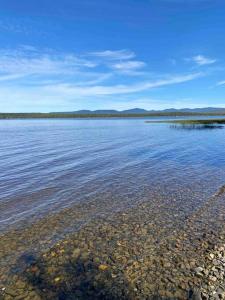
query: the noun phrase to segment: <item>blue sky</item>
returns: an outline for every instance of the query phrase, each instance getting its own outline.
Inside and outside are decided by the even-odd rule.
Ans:
[[[85,109],[127,109],[137,107],[149,109],[216,106],[225,108],[225,0],[67,0],[6,0],[0,0],[0,112],[33,112],[66,111]]]

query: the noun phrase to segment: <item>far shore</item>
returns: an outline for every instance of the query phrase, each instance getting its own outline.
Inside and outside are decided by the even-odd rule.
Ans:
[[[57,119],[65,118],[63,119],[84,118],[132,118],[155,117],[172,117],[195,116],[225,116],[225,113],[218,112],[208,113],[204,113],[182,112],[160,112],[158,113],[128,113],[130,114],[121,113],[109,114],[111,113],[101,114],[93,113],[89,114],[69,113],[0,113],[0,119]]]

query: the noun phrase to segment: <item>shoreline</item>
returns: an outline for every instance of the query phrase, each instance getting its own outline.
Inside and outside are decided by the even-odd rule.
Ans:
[[[168,203],[161,202],[157,199],[151,203],[147,202],[140,203],[126,211],[117,212],[112,216],[100,216],[83,225],[77,232],[67,234],[64,238],[40,253],[35,253],[35,249],[27,251],[21,250],[21,255],[10,267],[9,274],[5,270],[10,266],[6,264],[0,277],[3,283],[0,288],[3,299],[13,299],[17,296],[21,299],[68,299],[89,299],[150,299],[154,296],[158,296],[162,299],[187,299],[187,293],[200,289],[203,299],[216,299],[215,295],[223,297],[221,275],[224,270],[225,221],[224,193],[217,193],[185,221],[181,227],[177,227],[181,221],[178,217],[171,216],[171,212],[167,212]],[[25,237],[21,237],[20,248],[23,244]],[[56,218],[55,222],[60,222],[60,218]],[[33,233],[28,231],[25,236]],[[4,246],[7,252],[7,245]]]
[[[218,112],[218,113],[200,113],[178,112],[173,112],[167,113],[164,112],[160,113],[129,113],[127,114],[123,113],[119,113],[109,114],[111,113],[103,114],[89,114],[67,113],[0,113],[0,120],[5,120],[28,119],[82,119],[89,118],[98,119],[98,118],[102,119],[111,118],[109,119],[120,118],[134,118],[157,117],[185,117],[185,116],[189,117],[194,116],[192,117],[201,116],[209,117],[218,116],[225,116],[225,113]]]

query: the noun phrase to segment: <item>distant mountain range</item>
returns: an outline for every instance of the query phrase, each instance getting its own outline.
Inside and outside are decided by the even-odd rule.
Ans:
[[[82,110],[67,112],[59,112],[57,113],[68,114],[80,114],[78,115],[87,114],[99,114],[97,115],[106,114],[111,114],[109,115],[118,114],[137,114],[166,113],[193,113],[225,113],[225,108],[207,107],[203,108],[196,108],[190,109],[192,108],[186,108],[178,109],[172,108],[161,110],[147,110],[139,108],[135,108],[127,110],[120,111],[116,110]]]
[[[211,107],[206,107],[204,108],[195,108],[193,109],[189,108],[177,109],[173,108],[162,110],[147,110],[139,108],[135,108],[127,110],[120,111],[116,110],[84,110],[65,112],[36,113],[0,113],[0,119],[8,119],[45,118],[104,118],[115,117],[117,118],[122,117],[120,118],[127,117],[136,117],[171,116],[201,116],[199,115],[208,116],[206,115],[213,116],[218,115],[225,116],[225,108]]]

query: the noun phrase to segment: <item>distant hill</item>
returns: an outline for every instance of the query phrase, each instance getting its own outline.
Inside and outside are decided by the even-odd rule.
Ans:
[[[130,114],[128,113],[133,114],[137,114],[141,113],[139,114],[148,113],[148,111],[144,109],[136,108],[132,109],[122,111],[122,113],[128,114],[126,113]]]
[[[222,113],[220,112],[224,113],[225,112],[225,108],[205,107],[207,108],[196,108],[192,109],[188,108],[178,109],[170,108],[172,109],[166,109],[161,112],[183,112],[200,113],[212,113],[217,112]]]
[[[183,113],[217,113],[222,114],[220,113],[225,113],[225,108],[207,107],[203,107],[205,108],[196,108],[190,109],[192,108],[186,108],[178,109],[172,108],[161,110],[147,110],[139,108],[135,108],[121,111],[115,110],[82,110],[67,112],[54,112],[52,113],[71,114],[80,114],[78,115],[87,114],[85,115],[92,114],[90,115],[96,114],[101,115],[101,114],[105,115],[110,114],[110,115],[117,114],[134,114],[163,113],[174,113],[178,112]]]
[[[169,116],[173,117],[182,116],[214,116],[216,115],[225,116],[225,108],[220,108],[209,107],[205,108],[201,108],[189,109],[191,108],[176,109],[172,108],[163,110],[147,110],[139,108],[130,109],[121,111],[113,110],[93,110],[95,111],[87,110],[83,110],[67,112],[62,112],[40,113],[0,113],[0,119],[11,119],[48,118],[111,118],[109,117],[116,118],[120,118],[126,117],[126,118],[154,117]]]
[[[116,110],[93,110],[95,111],[87,110],[77,110],[79,111],[63,112],[53,112],[56,113],[73,114],[117,114],[120,113]]]

